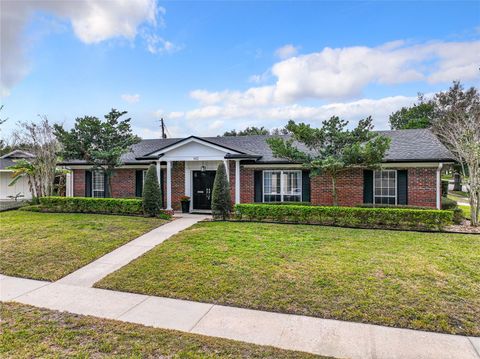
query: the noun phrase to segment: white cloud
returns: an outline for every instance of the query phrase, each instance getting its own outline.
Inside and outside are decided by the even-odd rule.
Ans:
[[[299,48],[291,44],[287,44],[279,48],[275,51],[275,55],[279,58],[283,60],[294,56],[297,55],[298,51]]]
[[[153,54],[159,54],[166,53],[170,54],[178,51],[182,49],[182,46],[177,45],[167,40],[162,37],[155,34],[145,33],[142,35],[146,42],[148,51]]]
[[[138,94],[122,94],[121,97],[124,101],[131,104],[138,103],[140,99],[140,95]]]
[[[133,40],[138,34],[139,28],[144,25],[154,28],[158,26],[164,26],[164,19],[165,9],[159,6],[156,0],[133,0],[129,1],[117,0],[88,0],[66,1],[38,0],[24,0],[20,1],[0,1],[0,18],[1,34],[0,41],[2,61],[0,69],[2,74],[0,86],[2,94],[8,94],[10,88],[28,74],[30,67],[26,58],[26,47],[29,39],[25,37],[24,30],[27,24],[34,14],[40,12],[50,13],[64,20],[70,22],[74,33],[79,40],[87,44],[92,44],[115,38],[121,37]],[[162,39],[158,48],[162,48],[169,52],[175,46],[170,42]]]
[[[228,90],[213,92],[205,90],[193,90],[190,95],[204,105],[236,106],[241,105],[288,105],[306,99],[317,99],[335,101],[361,96],[363,90],[370,84],[391,85],[419,81],[431,83],[448,83],[454,80],[468,81],[479,77],[478,65],[480,61],[480,41],[450,42],[434,42],[410,45],[402,41],[394,41],[375,47],[360,46],[341,48],[325,48],[319,52],[294,57],[275,63],[270,70],[275,81],[273,85],[252,87],[244,91]],[[261,77],[253,77],[252,80],[257,81]]]

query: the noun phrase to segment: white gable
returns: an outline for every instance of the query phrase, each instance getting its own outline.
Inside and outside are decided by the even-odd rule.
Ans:
[[[227,153],[238,153],[227,149],[217,145],[213,144],[193,138],[184,142],[176,144],[164,150],[160,150],[159,153],[163,153],[162,160],[192,161],[219,160],[223,159]]]

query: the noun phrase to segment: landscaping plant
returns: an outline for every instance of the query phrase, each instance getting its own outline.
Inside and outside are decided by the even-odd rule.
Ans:
[[[471,214],[470,219],[473,226],[479,225],[480,199],[480,94],[474,86],[465,91],[459,82],[454,82],[453,86],[448,91],[437,93],[434,98],[435,106],[435,114],[433,122],[433,130],[452,153],[461,166],[463,175],[469,191],[470,211]]]
[[[161,211],[162,207],[162,198],[161,189],[158,182],[155,165],[151,164],[146,174],[143,189],[143,211],[145,215],[150,216],[154,216],[158,215]]]
[[[337,186],[336,186],[338,175],[343,172],[352,168],[359,167],[376,169],[382,161],[386,152],[389,148],[390,140],[386,137],[373,132],[372,118],[368,117],[360,121],[355,129],[347,130],[348,121],[341,120],[338,116],[334,116],[322,122],[322,128],[313,128],[309,125],[304,123],[298,124],[291,120],[285,128],[291,136],[287,138],[281,137],[274,137],[267,140],[275,157],[286,159],[296,163],[302,163],[311,170],[311,175],[327,174],[331,178],[332,184],[333,205],[338,206]],[[306,147],[307,151],[300,149],[298,145]]]
[[[92,116],[86,116],[76,119],[74,128],[69,131],[65,130],[62,125],[54,124],[55,134],[62,146],[60,154],[65,160],[84,160],[93,165],[93,169],[102,170],[107,177],[107,189],[106,198],[112,193],[111,179],[114,169],[121,165],[121,156],[128,151],[131,146],[139,142],[140,138],[132,133],[130,122],[130,118],[120,120],[120,117],[126,114],[126,111],[120,112],[113,108],[105,117],[104,121]]]
[[[214,182],[212,194],[212,201],[211,205],[212,209],[212,214],[214,218],[225,220],[229,217],[231,210],[231,201],[230,190],[225,166],[223,162],[218,165]]]

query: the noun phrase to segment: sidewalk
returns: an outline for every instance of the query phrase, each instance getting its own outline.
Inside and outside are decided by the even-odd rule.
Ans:
[[[480,337],[467,337],[395,328],[294,315],[267,312],[202,303],[91,288],[63,284],[0,276],[0,300],[17,302],[50,309],[135,323],[156,327],[231,339],[262,345],[269,345],[285,349],[304,351],[316,354],[341,358],[368,359],[404,359],[432,358],[480,359]]]
[[[163,225],[133,240],[74,272],[59,280],[57,283],[74,285],[85,287],[91,287],[95,283],[109,274],[114,272],[145,253],[175,234],[195,224],[196,223],[209,217],[206,215],[196,215],[185,214],[177,216],[173,221]]]
[[[128,263],[174,234],[207,217],[187,214],[136,239],[54,283],[11,277],[0,275],[0,301],[12,301],[50,309],[135,323],[156,327],[236,340],[340,358],[365,359],[480,359],[480,337],[469,337],[412,330],[286,314],[268,312],[181,300],[99,289],[91,287],[95,282]]]

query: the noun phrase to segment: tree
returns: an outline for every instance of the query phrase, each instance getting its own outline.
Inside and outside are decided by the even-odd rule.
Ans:
[[[455,81],[448,91],[437,93],[434,98],[435,106],[435,112],[433,124],[433,129],[440,139],[450,150],[462,168],[462,172],[467,184],[470,196],[471,222],[472,226],[478,226],[479,222],[480,190],[480,95],[477,89],[472,87],[465,91],[461,83]]]
[[[21,144],[21,148],[32,154],[32,157],[27,160],[19,161],[12,168],[20,174],[32,177],[34,190],[31,194],[35,197],[52,196],[54,189],[54,183],[57,172],[57,153],[59,146],[58,142],[55,136],[53,127],[49,122],[47,118],[42,116],[39,123],[31,122],[23,122],[19,123],[19,129],[13,134],[14,142]]]
[[[13,165],[8,167],[8,169],[13,171],[12,175],[12,179],[8,186],[12,186],[23,177],[26,177],[29,188],[29,190],[32,195],[34,201],[39,197],[40,189],[39,183],[38,172],[34,165],[28,161],[24,159],[20,159]]]
[[[372,132],[373,127],[371,117],[359,121],[357,127],[351,131],[346,129],[348,122],[341,119],[335,115],[328,120],[322,121],[322,128],[313,128],[309,125],[302,123],[298,124],[291,120],[286,127],[291,134],[290,138],[273,137],[267,140],[275,157],[287,159],[296,162],[303,163],[305,167],[310,169],[312,176],[323,174],[330,176],[332,183],[333,204],[338,206],[338,199],[336,185],[339,174],[352,168],[377,168],[382,161],[390,143],[390,139]],[[303,145],[308,151],[300,150],[296,145]]]
[[[251,126],[253,127],[248,127],[244,130],[241,130],[237,132],[235,129],[230,131],[226,131],[223,135],[224,136],[237,136],[258,135],[267,135],[269,134],[269,130],[262,126],[263,127],[259,127]]]
[[[94,169],[98,169],[103,171],[107,177],[108,189],[108,194],[112,193],[111,177],[116,167],[121,165],[121,156],[128,151],[132,145],[139,142],[140,138],[132,133],[130,123],[130,118],[120,120],[120,117],[126,114],[126,111],[120,112],[113,108],[108,114],[104,116],[105,120],[101,120],[96,117],[86,116],[76,119],[74,128],[69,131],[65,130],[62,125],[55,125],[55,133],[62,146],[61,155],[65,160],[82,159],[92,164]]]
[[[434,114],[434,103],[432,100],[426,101],[423,94],[419,94],[418,99],[419,103],[415,104],[410,107],[405,107],[391,114],[389,119],[390,125],[392,130],[408,129],[427,128],[431,127],[432,121]]]
[[[162,207],[162,196],[160,187],[158,182],[158,178],[156,172],[156,167],[152,164],[149,168],[146,174],[144,184],[142,196],[143,198],[143,211],[145,215],[154,216],[158,215]]]
[[[225,166],[223,162],[218,165],[213,186],[212,197],[212,214],[214,218],[220,218],[224,220],[228,218],[231,210],[231,201],[230,190]]]

